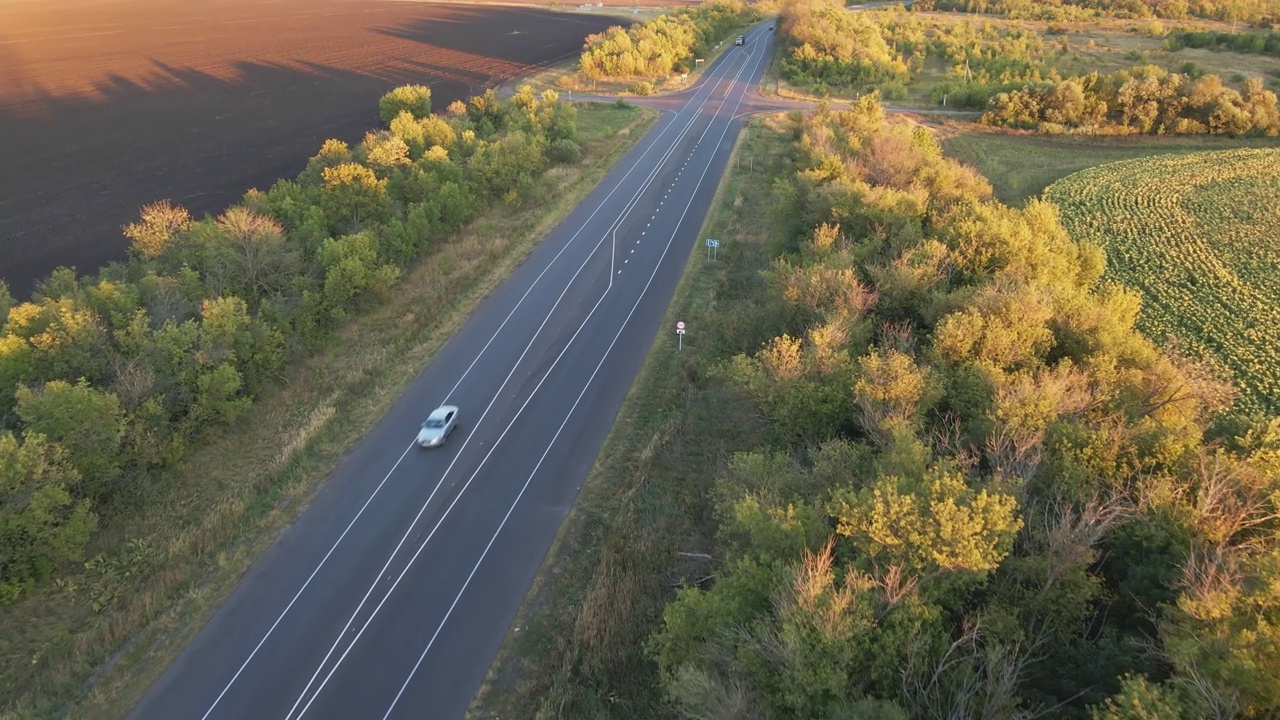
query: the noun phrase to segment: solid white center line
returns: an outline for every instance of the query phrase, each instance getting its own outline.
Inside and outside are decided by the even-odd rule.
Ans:
[[[674,239],[674,232],[630,312],[625,318],[592,374],[587,380],[567,415],[531,473],[490,540],[429,641],[384,715],[382,720],[388,720],[406,689],[434,644],[436,639],[469,586],[472,579],[526,491],[538,471],[613,348],[635,311],[639,306],[658,271]],[[693,197],[691,196],[677,223],[677,228],[682,224],[692,205]],[[698,183],[700,187],[712,165],[709,160]],[[739,96],[735,110],[741,106],[743,97]],[[729,128],[730,122],[721,134],[721,142]],[[712,129],[710,123],[703,135]]]

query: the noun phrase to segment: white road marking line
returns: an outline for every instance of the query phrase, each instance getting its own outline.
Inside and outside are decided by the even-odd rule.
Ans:
[[[484,465],[519,418],[523,411],[536,396],[538,390],[554,370],[559,362],[608,295],[606,292],[600,296],[595,305],[566,345],[557,356],[530,395],[521,406],[454,499],[442,515],[393,583],[329,672],[321,682],[310,699],[298,713],[297,718],[301,718],[314,702],[345,659],[411,568],[417,559],[454,508],[461,499]]]
[[[550,442],[501,521],[428,643],[383,716],[383,720],[388,719],[436,640],[489,551],[522,498],[531,482],[571,417],[636,310],[642,301],[668,252],[675,237],[673,233],[639,296],[591,375],[588,379]],[[701,185],[714,160],[714,156],[709,159],[695,191],[690,194],[688,203],[677,224],[677,232],[692,205],[694,196]],[[722,141],[733,121],[731,116],[720,136]],[[736,105],[741,104],[741,94]]]
[[[378,579],[371,583],[363,598],[344,626],[354,622],[356,618],[381,580],[381,576],[393,562],[416,525],[448,476],[454,466],[461,457],[474,435],[469,433],[462,446],[454,456],[424,504],[422,506],[378,574]],[[577,270],[564,287],[556,302],[546,316],[502,383],[492,398],[474,427],[480,427],[496,401],[518,368],[532,346],[537,342],[543,329],[579,275],[599,250],[610,231],[607,230],[605,234],[582,262]],[[305,697],[318,676],[342,640],[345,631],[339,634],[294,704],[285,719],[292,717],[294,712]],[[299,713],[298,718],[302,715],[318,695],[323,686],[323,681],[321,687],[317,688],[315,693]],[[656,175],[656,168],[643,186],[635,192],[637,196],[643,193]],[[339,659],[339,665],[351,648],[349,646]],[[676,143],[687,133],[687,129],[677,136]],[[326,678],[331,677],[337,666],[336,665]],[[359,633],[352,641],[352,646],[359,637]],[[664,156],[670,157],[670,149]],[[616,220],[611,224],[615,225],[620,221]]]
[[[469,434],[467,440],[455,455],[454,459],[446,469],[440,480],[425,504],[409,527],[405,534],[405,535],[392,553],[382,571],[379,572],[379,577],[382,574],[394,559],[402,546],[404,541],[412,531],[417,522],[435,494],[443,483],[444,480],[465,449],[470,440],[473,436]],[[679,134],[662,158],[659,163],[650,174],[649,178],[646,181],[633,197],[632,201],[628,204],[631,206],[627,209],[627,213],[638,203],[638,199],[642,194],[652,183],[661,168],[674,152],[676,146],[696,121],[697,117],[697,113],[694,114],[690,121]],[[339,658],[333,669],[330,670],[324,681],[322,681],[320,686],[316,690],[312,697],[297,715],[300,719],[302,715],[307,710],[318,696],[320,692],[329,679],[336,671],[338,667],[346,656],[354,646],[355,643],[363,632],[363,628],[361,630],[351,642],[351,644],[343,654]],[[297,707],[298,703],[305,697],[312,683],[314,682],[315,678],[323,668],[324,664],[327,662],[333,651],[341,640],[343,633],[339,633],[339,638],[331,648],[329,652],[322,661],[316,672],[312,677],[294,705],[286,719],[293,716],[293,712]],[[559,303],[567,291],[572,285],[577,276],[595,254],[595,253],[603,243],[605,237],[602,237],[601,240],[588,256],[573,277],[565,287],[557,301],[551,312],[554,312],[555,307],[559,305]],[[348,621],[348,623],[352,622],[358,614],[371,593],[378,583],[376,580],[370,587],[364,598],[356,610]],[[484,418],[488,413],[497,397],[501,392],[502,387],[505,387],[507,381],[509,381],[511,375],[509,374],[507,379],[499,389],[498,394],[495,394],[494,398],[486,408],[485,413],[481,415],[481,420],[477,421],[476,427],[480,425]],[[395,588],[395,583],[389,591],[387,595],[374,611],[374,612],[366,622],[364,627],[367,627],[382,606],[386,599]],[[445,515],[441,518],[440,522],[442,522],[449,512],[461,497],[462,494],[470,483],[469,479],[453,502],[446,511]],[[527,353],[528,349],[537,338],[541,331],[542,326],[544,326],[549,318],[551,313],[548,314],[539,328],[538,334],[535,334],[534,339],[530,341],[530,345],[526,347],[525,352]],[[708,95],[699,106],[699,108],[704,107],[709,100],[711,94]],[[614,230],[621,221],[622,217],[621,216],[611,225]],[[514,373],[516,368],[522,360],[524,356],[522,352],[521,358],[517,360],[516,365],[512,369],[512,373]],[[414,556],[410,561],[410,565],[406,567],[405,572],[407,572],[408,567],[412,565],[413,559],[416,559],[418,554],[416,552]],[[498,442],[495,443],[493,449],[490,450],[490,454],[496,449]],[[499,442],[505,436],[506,432],[504,429],[504,433],[499,438]],[[536,394],[537,390],[541,385],[540,383],[534,390],[533,393]],[[526,401],[526,405],[532,399],[533,395],[531,394],[530,398]],[[548,371],[549,372],[554,369],[554,362],[552,366]],[[602,294],[600,300],[602,301],[606,294]],[[703,135],[704,137],[707,131],[704,129]],[[607,229],[606,236],[611,232]],[[433,529],[431,535],[434,535],[435,530]],[[616,273],[620,275],[621,271],[620,270]],[[426,541],[424,541],[423,547],[425,547]],[[736,76],[735,79],[729,82],[732,82],[736,81]],[[741,75],[741,69],[738,74]],[[437,523],[437,528],[439,527],[439,523]],[[430,540],[430,534],[427,539]],[[511,427],[508,424],[508,429]],[[692,104],[693,100],[689,102]],[[403,578],[403,571],[401,576]],[[710,126],[708,125],[708,131]],[[563,350],[561,354],[563,356]],[[514,424],[514,418],[512,422]],[[419,554],[421,551],[420,547]],[[488,455],[486,455],[487,460]]]
[[[537,392],[550,374],[555,369],[556,365],[577,337],[603,301],[607,294],[601,294],[601,297],[575,333],[570,339],[564,348],[553,362],[551,366],[532,392],[529,397],[517,412],[510,422],[507,427],[495,442],[493,446],[472,475],[449,506],[433,528],[431,532],[408,563],[392,586],[387,592],[382,600],[371,615],[366,621],[364,625],[351,642],[347,649],[340,657],[321,684],[316,690],[311,700],[306,705],[298,715],[299,719],[303,715],[319,695],[330,678],[331,678],[347,655],[357,642],[364,631],[372,622],[383,605],[393,592],[419,556],[422,551],[443,522],[448,516],[456,505],[462,498],[471,483],[505,436],[528,405],[536,395]],[[714,158],[714,156],[708,160],[708,164],[704,170],[698,184],[689,196],[689,201],[686,206],[685,210],[677,224],[677,229],[687,213],[692,203],[697,191],[705,180],[705,177],[710,168],[711,162]],[[642,293],[641,299],[652,281],[652,280],[666,255],[671,243],[674,241],[674,232],[669,238],[667,245],[659,259],[651,276]],[[732,123],[732,118],[726,124],[724,129],[721,134],[722,139],[727,132],[729,127]],[[704,131],[701,137],[704,137],[710,130],[715,116]],[[742,69],[745,69],[745,63],[733,80],[735,83],[741,75]],[[716,115],[720,114],[717,107]],[[406,685],[409,682],[406,679]],[[398,701],[399,695],[396,696]],[[388,714],[391,712],[389,708]],[[629,320],[630,315],[627,316]],[[619,333],[622,332],[620,328]],[[463,591],[466,586],[464,585]],[[705,105],[705,100],[703,104]],[[633,310],[634,313],[634,305]],[[624,325],[625,328],[625,320]]]
[[[257,644],[254,649],[237,670],[233,677],[222,690],[212,704],[202,716],[202,720],[206,720],[227,692],[244,671],[246,667],[310,584],[323,566],[345,537],[404,458],[413,447],[415,443],[411,442],[393,466],[349,523],[342,533],[291,600]]]
[[[202,720],[207,720],[227,693],[238,679],[279,625],[288,614],[333,553],[343,541],[349,532],[375,498],[407,454],[415,445],[411,442],[403,453],[349,523],[304,583],[283,610],[211,704],[202,716]],[[658,142],[667,131],[677,126],[674,122],[659,133],[627,172],[620,178],[615,186],[605,198],[601,200],[597,207],[570,239],[565,244],[538,277],[517,303],[499,328],[494,333],[476,358],[462,375],[446,397],[446,402],[491,344],[506,324],[519,308],[520,304],[529,296],[533,288],[585,228],[600,210],[637,168],[641,167],[641,162],[654,148],[658,146]],[[692,120],[677,137],[676,142],[686,133],[692,122]],[[596,247],[588,257],[588,261],[603,242],[603,237]],[[444,475],[432,493],[432,498],[444,479]],[[642,192],[652,181],[648,180],[638,192]],[[555,306],[547,314],[547,319],[554,312]],[[688,104],[692,104],[695,100],[691,99]],[[667,158],[671,152],[668,147]],[[467,444],[464,440],[464,449]],[[546,317],[543,323],[545,325]]]
[[[384,478],[375,491],[366,501],[357,515],[346,528],[343,533],[331,548],[319,565],[313,571],[311,575],[303,586],[294,597],[289,604],[281,614],[276,620],[268,631],[266,635],[264,635],[250,655],[241,666],[233,677],[224,688],[212,705],[209,708],[204,715],[203,718],[207,719],[222,698],[238,678],[248,664],[253,658],[277,626],[289,611],[297,600],[306,589],[309,585],[311,581],[319,571],[325,562],[332,553],[338,546],[341,542],[343,538],[363,512],[365,508],[367,508],[378,491],[398,466],[404,457],[413,446],[411,443],[410,445],[402,454],[400,458]],[[632,170],[630,170],[620,179],[618,183],[615,187],[605,199],[606,200],[618,189],[630,174],[635,167],[639,165],[638,161],[633,164]],[[666,132],[665,128],[650,145],[650,148],[645,151],[637,160],[643,159],[653,147],[657,145],[657,138],[660,138]],[[709,75],[706,77],[704,77],[702,81],[697,85],[697,89],[699,89],[704,85],[711,79]],[[586,223],[590,221],[591,217],[594,217],[595,213],[599,211],[600,207],[602,207],[605,201],[601,201],[601,204],[598,206],[596,211],[591,214],[593,215],[589,217],[587,221],[584,221],[584,229],[586,224]],[[565,248],[562,247],[561,254],[567,246],[572,243],[573,238],[571,238],[566,244]],[[596,249],[593,249],[592,253],[588,255],[588,260],[593,256],[596,250],[599,247],[599,243]],[[457,387],[461,381],[461,377],[459,382],[455,384],[454,388],[450,392],[451,395],[454,390],[455,391]],[[476,362],[474,359],[472,363],[469,367],[467,372],[469,372],[472,366],[473,368]],[[692,98],[686,106],[686,108],[694,102]],[[708,94],[708,98],[703,101],[702,105],[705,105],[710,96]],[[553,258],[552,262],[548,264],[548,268],[555,262],[555,258]],[[491,337],[489,343],[486,343],[486,349],[492,341],[493,337]],[[495,338],[497,333],[501,331],[501,326],[498,331],[495,331]],[[738,104],[741,105],[741,98],[739,98]],[[526,291],[525,297],[527,297],[529,291]],[[560,253],[558,253],[556,257],[557,259],[559,257]],[[544,268],[543,275],[547,271]],[[539,280],[542,276],[542,274],[539,274]],[[619,269],[618,273],[620,276],[621,272]],[[678,117],[678,113],[675,113],[675,116]],[[551,312],[554,312],[554,305],[553,308]],[[693,96],[696,97],[696,91]],[[576,238],[577,234],[576,232],[574,236]],[[569,284],[572,285],[572,279]],[[602,300],[604,296],[602,294],[601,298]],[[458,454],[461,455],[461,449]],[[455,503],[457,502],[457,498],[455,498]],[[464,441],[464,449],[466,444]],[[497,444],[495,441],[495,449]],[[443,483],[443,475],[441,481]],[[461,498],[461,494],[457,497]],[[673,125],[669,127],[674,127],[674,122]],[[482,353],[484,352],[483,348],[481,352]],[[685,163],[687,166],[687,159]],[[509,314],[508,319],[511,318]],[[504,319],[504,326],[506,321]],[[739,71],[739,75],[742,73]],[[581,228],[580,230],[577,232],[581,232]],[[548,317],[549,315],[552,313],[548,313]],[[603,241],[602,237],[601,244]],[[521,301],[523,301],[523,296]],[[518,366],[519,361],[517,361]],[[439,485],[437,485],[438,490]],[[501,440],[501,437],[498,439]],[[452,508],[452,505],[449,507]],[[532,289],[532,285],[530,289]],[[717,113],[718,115],[718,108]],[[545,318],[544,323],[545,325]],[[455,460],[456,462],[456,455]],[[727,132],[727,126],[726,129]],[[704,133],[705,136],[705,130]],[[465,372],[464,375],[465,378]],[[464,488],[465,491],[465,485]]]

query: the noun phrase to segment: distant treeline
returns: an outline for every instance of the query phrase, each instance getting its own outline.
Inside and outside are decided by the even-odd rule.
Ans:
[[[580,74],[589,79],[621,78],[626,79],[655,79],[667,77],[673,73],[690,71],[697,57],[703,57],[734,31],[759,19],[759,12],[742,0],[716,0],[695,7],[678,10],[649,21],[626,28],[615,26],[587,38],[579,63]]]
[[[910,72],[902,57],[886,42],[877,24],[864,13],[847,11],[842,0],[783,0],[780,11],[780,30],[784,46],[779,69],[784,78],[794,84],[808,87],[822,95],[834,89],[893,84],[903,85],[909,80]]]
[[[1101,17],[1138,18],[1153,17],[1172,19],[1198,18],[1232,22],[1243,22],[1262,27],[1280,22],[1280,0],[918,0],[912,7],[918,10],[950,10],[974,13],[997,14],[1016,19],[1061,20],[1080,20]]]
[[[695,387],[731,407],[751,444],[730,456],[713,476],[690,477],[675,499],[711,522],[679,539],[697,543],[707,560],[667,605],[647,645],[667,698],[681,717],[836,718],[1063,718],[1074,720],[1275,719],[1280,706],[1280,420],[1222,414],[1233,394],[1203,367],[1164,351],[1133,328],[1140,305],[1136,294],[1102,280],[1106,259],[1100,247],[1072,242],[1051,204],[1033,200],[1022,210],[995,203],[984,177],[945,158],[928,129],[885,122],[881,108],[864,96],[850,110],[792,116],[794,170],[775,180],[778,256],[757,292],[741,294],[717,315],[718,330]],[[610,550],[606,567],[626,567],[630,550]]]
[[[1173,73],[1154,66],[1140,66],[1114,73],[1063,78],[1053,67],[1052,58],[1068,51],[1064,42],[1047,43],[1042,35],[1031,30],[965,22],[931,23],[910,12],[849,12],[834,0],[790,0],[782,5],[781,27],[785,51],[779,70],[789,82],[822,94],[838,92],[847,95],[876,91],[887,100],[904,97],[909,82],[923,70],[926,58],[940,58],[948,64],[947,76],[931,88],[933,100],[951,107],[986,110],[983,123],[1053,132],[1079,131],[1112,133],[1269,135],[1280,133],[1276,95],[1258,78],[1247,79],[1239,90],[1228,85],[1218,76],[1199,73],[1190,62],[1185,73]],[[1280,48],[1280,33],[1206,33],[1174,31],[1167,42],[1197,47],[1210,46],[1250,52],[1268,52],[1273,42]]]
[[[1107,75],[1094,74],[1049,82],[1030,83],[1018,90],[996,94],[982,120],[986,124],[1054,132],[1079,131],[1163,134],[1265,135],[1274,137],[1280,133],[1280,107],[1275,93],[1265,88],[1259,78],[1248,79],[1242,92],[1225,85],[1217,75],[1204,75],[1196,79],[1153,66],[1145,66]]]
[[[296,180],[281,180],[266,191],[250,190],[241,202],[218,216],[195,220],[184,209],[162,201],[143,208],[140,219],[123,230],[133,241],[129,261],[105,267],[93,278],[60,268],[38,286],[30,302],[16,304],[0,284],[0,605],[14,599],[81,557],[98,515],[138,499],[161,469],[173,465],[204,432],[238,418],[263,390],[280,379],[290,361],[313,350],[342,319],[390,291],[405,268],[494,202],[519,203],[550,163],[575,161],[580,157],[574,108],[549,91],[538,97],[527,87],[505,102],[491,92],[451,105],[444,115],[432,115],[429,88],[409,85],[387,94],[379,105],[388,128],[370,132],[356,148],[329,139]]]
[[[1166,36],[1165,45],[1168,49],[1176,51],[1185,48],[1224,50],[1247,54],[1263,54],[1280,58],[1280,31],[1233,33],[1229,32],[1199,31],[1178,29],[1171,32]]]
[[[1044,61],[1050,51],[1041,35],[1035,31],[966,22],[941,23],[927,21],[917,14],[887,11],[849,12],[837,0],[790,0],[782,5],[781,27],[786,54],[780,64],[780,71],[788,82],[820,94],[846,94],[878,90],[883,98],[896,99],[905,95],[907,86],[924,68],[926,58],[942,58],[949,67],[946,79],[935,87],[934,98],[941,103],[945,95],[949,107],[984,107],[991,96],[1002,90],[1015,89],[1025,82],[1041,80],[1047,72]]]

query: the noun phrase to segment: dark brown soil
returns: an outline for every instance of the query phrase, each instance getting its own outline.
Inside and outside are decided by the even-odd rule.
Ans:
[[[389,88],[409,82],[430,84],[436,108],[543,64],[579,52],[585,37],[619,20],[597,13],[562,13],[528,7],[359,0],[0,0],[0,276],[20,298],[57,265],[75,266],[83,274],[124,256],[128,244],[118,228],[136,218],[139,206],[164,197],[186,206],[195,216],[219,212],[252,187],[266,188],[278,178],[295,176],[325,139],[335,137],[354,143],[379,123],[376,100]]]

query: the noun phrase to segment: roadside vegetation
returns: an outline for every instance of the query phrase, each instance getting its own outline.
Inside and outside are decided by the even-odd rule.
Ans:
[[[632,94],[647,95],[673,76],[692,72],[697,58],[711,60],[711,53],[734,32],[759,19],[761,13],[743,0],[715,0],[689,8],[684,8],[629,27],[616,26],[588,37],[578,63],[578,77],[592,83],[603,81],[631,83],[628,88]]]
[[[1107,277],[1141,294],[1142,307],[1137,326],[1150,337],[1191,356],[1208,359],[1218,375],[1229,378],[1242,393],[1236,406],[1242,411],[1280,416],[1280,328],[1274,320],[1280,316],[1280,247],[1280,149],[1256,149],[1160,157],[1107,164],[1069,176],[1050,185],[1044,197],[1061,208],[1063,225],[1075,240],[1103,246],[1108,255]]]
[[[751,120],[728,167],[701,235],[723,239],[716,263],[694,251],[662,327],[687,322],[682,351],[670,333],[660,333],[603,449],[530,594],[476,704],[472,715],[484,718],[659,718],[673,715],[657,690],[657,670],[643,647],[675,585],[709,574],[713,523],[705,482],[722,468],[725,455],[762,443],[764,428],[744,400],[716,381],[712,370],[725,357],[757,347],[768,338],[769,319],[756,316],[777,310],[767,299],[767,283],[763,275],[772,259],[771,231],[778,223],[771,194],[774,180],[794,173],[784,118]]]
[[[1280,3],[1275,0],[1029,0],[918,0],[916,6],[922,10],[947,10],[1007,16],[1011,18],[1069,21],[1081,21],[1100,17],[1139,18],[1158,18],[1174,20],[1198,18],[1235,23],[1241,22],[1260,26],[1280,22]]]
[[[125,231],[134,242],[130,260],[85,278],[61,269],[40,285],[29,303],[0,302],[0,590],[0,708],[7,717],[59,717],[70,711],[119,717],[164,667],[350,446],[378,417],[476,303],[581,199],[653,115],[627,106],[578,107],[523,89],[504,102],[490,92],[431,115],[427,88],[411,86],[388,94],[379,107],[390,127],[370,132],[357,148],[329,140],[298,178],[247,193],[242,203],[213,218],[194,220],[182,209],[164,202],[148,206]]]
[[[835,0],[791,0],[781,9],[784,55],[778,67],[791,89],[821,96],[852,97],[876,90],[887,100],[909,106],[985,111],[982,123],[1060,133],[1277,135],[1280,131],[1280,113],[1274,88],[1280,87],[1280,63],[1266,53],[1274,33],[1255,31],[1236,33],[1205,23],[1169,30],[1157,19],[1140,23],[1104,20],[1067,24],[888,9],[849,13]]]
[[[762,177],[736,172],[722,189],[710,230],[730,239],[722,268],[709,268],[696,253],[668,319],[689,321],[691,343],[679,354],[661,337],[519,623],[523,628],[490,687],[507,701],[485,700],[483,717],[907,717],[1268,718],[1280,711],[1277,569],[1280,565],[1280,420],[1230,413],[1236,390],[1177,348],[1161,348],[1137,331],[1140,296],[1103,279],[1108,264],[1098,244],[1071,241],[1052,204],[1034,200],[1017,210],[994,201],[986,179],[944,157],[930,130],[885,120],[877,103],[864,98],[851,109],[753,125],[750,139]]]

